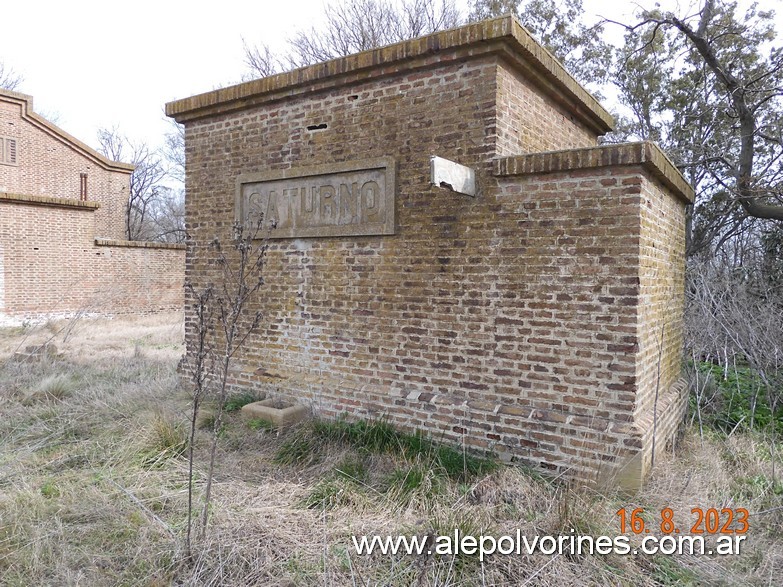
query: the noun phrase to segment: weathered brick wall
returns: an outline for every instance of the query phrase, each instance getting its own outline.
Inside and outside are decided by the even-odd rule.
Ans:
[[[534,441],[523,448],[530,460],[555,464],[560,468],[575,468],[579,477],[596,480],[612,472],[615,463],[625,455],[626,426],[635,402],[633,374],[635,366],[637,273],[636,266],[638,248],[633,241],[638,233],[638,209],[633,202],[639,170],[606,168],[510,176],[501,180],[500,190],[522,225],[518,231],[520,254],[517,278],[523,284],[519,304],[510,308],[515,326],[516,358],[508,372],[518,374],[518,386],[523,390],[514,400],[521,412],[541,414],[512,426],[524,438],[527,426],[542,427],[529,433]],[[506,439],[514,453],[513,437]]]
[[[501,60],[497,73],[497,119],[498,135],[496,149],[496,156],[508,156],[520,154],[592,146],[596,144],[597,132],[578,120],[576,116],[565,107],[555,103],[541,92],[523,73],[515,69],[507,62]]]
[[[638,409],[642,411],[649,410],[653,404],[656,388],[667,389],[680,377],[680,363],[679,350],[682,346],[683,332],[683,323],[681,319],[684,309],[684,250],[681,244],[685,239],[685,221],[684,210],[677,199],[652,178],[645,178],[640,195],[639,212],[641,226],[639,268],[640,277],[639,310],[645,329],[639,342],[641,356],[639,378],[642,383],[638,399]]]
[[[80,173],[87,173],[87,200],[101,204],[95,213],[95,227],[97,235],[106,238],[125,239],[125,208],[128,197],[131,166],[108,161],[99,154],[39,116],[32,111],[32,99],[28,96],[0,89],[0,136],[17,139],[17,163],[13,165],[0,163],[0,192],[70,199],[80,199]]]
[[[2,288],[0,292],[0,311],[10,316],[24,317],[91,312],[102,313],[151,312],[183,308],[184,251],[181,246],[154,245],[121,241],[96,241],[95,228],[97,213],[93,205],[70,201],[0,194],[0,232]]]
[[[548,285],[561,303],[556,305],[560,323],[567,326],[553,339],[559,359],[567,355],[564,345],[578,354],[565,364],[579,365],[583,369],[562,379],[570,385],[585,385],[582,399],[566,395],[566,413],[588,415],[594,439],[588,441],[589,433],[574,428],[561,430],[582,452],[563,451],[599,466],[590,473],[593,478],[616,478],[625,486],[636,486],[649,468],[653,447],[659,452],[671,440],[683,417],[686,397],[680,374],[684,280],[684,241],[685,205],[692,192],[659,150],[647,143],[537,154],[498,161],[499,175],[544,180],[542,189],[569,196],[558,205],[573,209],[561,215],[551,238],[576,246],[560,252],[549,250],[544,258],[566,257],[577,265]],[[572,322],[566,312],[572,299],[581,299],[581,322]],[[590,414],[580,414],[574,409],[584,401]],[[581,284],[572,280],[579,274],[585,279]],[[566,417],[566,424],[582,420]]]
[[[491,450],[593,482],[616,478],[630,486],[643,477],[649,451],[650,333],[659,327],[661,309],[683,293],[675,291],[683,267],[667,270],[668,285],[660,287],[641,259],[655,257],[655,264],[681,263],[681,223],[686,192],[670,164],[650,144],[588,149],[607,127],[604,114],[543,51],[529,44],[510,19],[499,19],[170,104],[168,111],[186,124],[188,230],[193,237],[186,264],[187,278],[197,289],[220,278],[209,243],[215,236],[227,242],[233,220],[237,177],[242,174],[391,156],[397,161],[397,231],[393,236],[313,238],[271,241],[265,272],[267,285],[248,310],[263,311],[264,324],[237,356],[231,386],[256,388],[311,404],[321,415],[383,415],[399,426],[419,429],[478,450]],[[438,155],[476,168],[479,196],[472,198],[429,185],[429,155]],[[678,336],[675,325],[664,342],[665,397],[677,397]],[[660,402],[662,431],[670,435],[676,420],[670,400]],[[186,338],[194,341],[196,316],[186,308]],[[648,228],[662,210],[668,215],[666,232]],[[499,159],[545,149],[559,152]],[[535,53],[538,66],[517,64]],[[639,310],[642,298],[650,300],[649,315]],[[665,240],[653,255],[651,237]],[[674,322],[681,302],[670,305]],[[550,75],[540,74],[545,61]]]
[[[657,453],[674,437],[687,408],[687,396],[681,378],[681,355],[683,340],[683,325],[685,278],[684,242],[685,238],[685,214],[681,203],[653,180],[643,182],[640,205],[640,279],[639,306],[641,330],[639,339],[638,396],[635,415],[644,434],[642,445],[644,449],[641,466],[645,471],[652,460],[653,444]]]

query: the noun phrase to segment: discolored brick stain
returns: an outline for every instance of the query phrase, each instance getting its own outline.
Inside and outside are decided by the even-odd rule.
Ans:
[[[291,173],[314,167],[345,166],[365,159],[392,158],[396,164],[395,234],[272,239],[267,262],[265,287],[251,307],[264,313],[264,325],[238,354],[231,386],[257,389],[308,404],[320,416],[383,417],[404,428],[423,430],[443,440],[533,463],[585,482],[637,487],[650,468],[654,429],[656,451],[673,438],[684,413],[686,395],[680,376],[684,274],[684,218],[692,190],[658,148],[651,144],[597,146],[597,136],[611,128],[609,116],[514,19],[503,17],[167,104],[167,112],[185,124],[188,228],[194,239],[186,260],[187,280],[197,288],[217,278],[208,244],[216,236],[227,239],[234,216],[237,178],[248,174]],[[433,154],[476,169],[477,197],[468,197],[429,184],[429,162]],[[194,341],[196,317],[186,311],[186,340]],[[327,128],[306,130],[317,122]]]

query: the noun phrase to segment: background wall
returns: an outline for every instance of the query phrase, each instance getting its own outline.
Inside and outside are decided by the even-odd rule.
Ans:
[[[95,241],[96,210],[74,200],[67,204],[62,200],[0,195],[0,241],[3,250],[2,277],[2,312],[14,316],[32,316],[55,313],[96,312],[106,313],[129,312],[151,312],[183,307],[184,246],[116,241]]]

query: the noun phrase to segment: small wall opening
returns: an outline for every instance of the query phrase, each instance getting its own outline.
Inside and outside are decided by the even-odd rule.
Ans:
[[[80,201],[87,201],[87,173],[80,173],[80,198],[79,196]]]

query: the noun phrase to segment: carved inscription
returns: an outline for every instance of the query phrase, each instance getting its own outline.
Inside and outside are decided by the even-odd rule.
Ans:
[[[386,159],[296,169],[260,174],[243,174],[238,178],[236,211],[238,221],[256,223],[261,219],[271,238],[287,238],[394,234],[395,168],[394,160]]]

